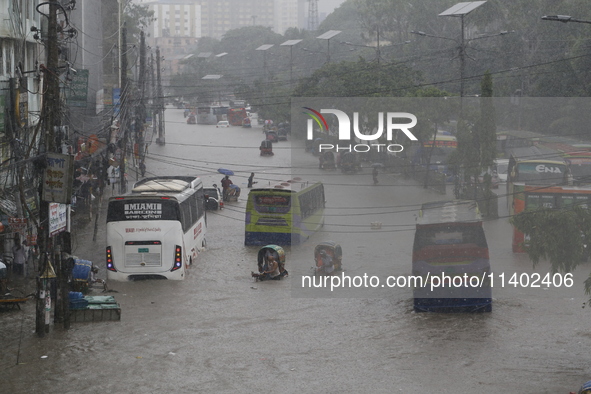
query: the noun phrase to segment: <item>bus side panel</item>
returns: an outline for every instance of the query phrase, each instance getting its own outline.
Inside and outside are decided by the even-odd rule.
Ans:
[[[303,242],[309,238],[323,227],[324,223],[324,209],[320,209],[312,215],[304,219],[303,220],[299,214],[294,213],[293,218],[292,244],[297,244]]]

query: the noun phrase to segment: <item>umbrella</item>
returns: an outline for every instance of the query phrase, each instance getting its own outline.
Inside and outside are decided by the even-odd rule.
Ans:
[[[372,167],[376,167],[381,168],[379,167],[383,167],[385,166],[381,163],[375,163],[371,164]]]
[[[216,171],[221,174],[230,176],[234,175],[234,172],[228,169],[220,168]]]

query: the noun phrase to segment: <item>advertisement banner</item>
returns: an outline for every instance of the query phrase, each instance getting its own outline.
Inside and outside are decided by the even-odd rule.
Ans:
[[[57,234],[66,230],[67,226],[67,205],[58,203],[49,203],[49,232],[51,237]]]
[[[78,70],[76,74],[72,76],[72,79],[66,88],[66,92],[67,102],[69,106],[76,107],[86,107],[87,105],[88,82],[89,76],[89,70],[85,69],[80,69],[82,70]]]
[[[44,172],[43,187],[43,200],[49,202],[57,202],[65,204],[71,203],[72,189],[73,165],[73,158],[72,156],[55,153],[47,153],[46,162],[46,168]]]

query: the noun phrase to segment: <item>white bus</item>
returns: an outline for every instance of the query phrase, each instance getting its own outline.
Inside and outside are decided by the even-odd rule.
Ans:
[[[109,198],[106,233],[107,237],[106,258],[108,280],[147,279],[169,279],[180,280],[185,278],[187,269],[195,260],[199,251],[205,248],[206,224],[203,185],[199,177],[187,176],[165,176],[146,178],[136,183],[129,194]]]

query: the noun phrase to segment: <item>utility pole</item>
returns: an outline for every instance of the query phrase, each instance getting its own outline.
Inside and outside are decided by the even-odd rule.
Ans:
[[[129,126],[128,113],[129,102],[131,98],[129,92],[127,74],[127,29],[124,22],[121,32],[121,44],[120,51],[121,67],[120,71],[121,75],[121,83],[120,87],[121,91],[120,96],[120,126],[123,131],[123,153],[119,163],[120,173],[120,191],[122,194],[126,192],[125,176]]]
[[[161,61],[160,50],[157,46],[156,53],[156,64],[157,86],[157,99],[156,99],[158,111],[158,134],[157,143],[161,145],[165,144],[164,116],[163,93],[162,89],[161,76]]]
[[[150,115],[152,118],[152,135],[150,138],[150,143],[152,142],[157,129],[157,111],[156,107],[157,101],[156,78],[155,74],[156,72],[155,67],[154,54],[152,51],[150,54],[150,91],[151,103],[150,107],[151,111]]]
[[[56,152],[57,147],[55,143],[55,127],[59,124],[60,102],[60,94],[58,62],[59,53],[57,31],[57,16],[58,4],[52,0],[49,5],[47,41],[47,63],[43,70],[44,76],[43,118],[42,119],[45,136],[43,143],[45,147],[45,152]],[[53,249],[49,235],[49,203],[43,199],[42,188],[40,188],[40,208],[39,212],[40,226],[38,233],[38,242],[42,256],[40,260],[40,276],[44,276],[49,271],[50,261],[50,256],[53,257]],[[36,320],[36,332],[39,337],[44,337],[46,332],[49,332],[49,316],[51,305],[51,301],[49,289],[49,280],[45,279],[38,279],[37,287]]]
[[[146,115],[145,105],[146,65],[146,52],[145,35],[143,31],[141,31],[140,38],[140,48],[139,71],[138,81],[139,87],[139,104],[136,108],[135,133],[135,142],[137,145],[138,163],[142,165],[144,157],[144,126]],[[137,174],[137,169],[136,172],[136,179],[138,179]]]

